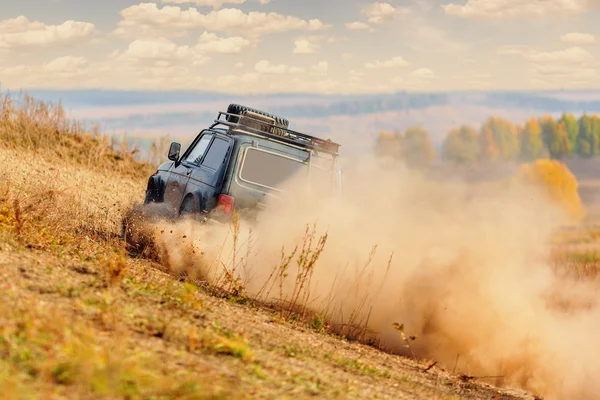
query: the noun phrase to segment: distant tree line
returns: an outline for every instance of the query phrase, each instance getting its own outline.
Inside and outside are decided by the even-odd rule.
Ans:
[[[468,125],[462,125],[448,132],[441,146],[439,157],[445,161],[462,165],[498,162],[527,162],[542,158],[562,160],[578,157],[585,158],[600,156],[600,116],[584,114],[577,119],[573,114],[563,113],[559,119],[555,119],[548,115],[538,118],[532,117],[522,125],[515,125],[511,121],[498,117],[489,117],[478,130]],[[409,127],[405,132],[380,132],[376,145],[376,154],[390,156],[396,159],[402,159],[409,167],[422,168],[429,167],[437,155],[429,134],[422,126]]]

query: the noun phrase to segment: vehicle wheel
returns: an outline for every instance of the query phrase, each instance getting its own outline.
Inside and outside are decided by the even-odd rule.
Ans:
[[[150,183],[147,188],[145,195],[144,204],[159,202],[159,190],[154,183]]]
[[[155,202],[153,194],[151,190],[149,188],[146,192],[144,200],[144,204],[148,204],[150,203]]]
[[[258,110],[252,108],[237,104],[230,104],[227,109],[227,113],[234,114],[238,115],[245,111],[250,111],[262,115],[270,117],[275,119],[277,125],[287,128],[289,127],[289,120],[275,115]],[[235,117],[228,116],[226,120],[233,122],[237,122],[236,120],[232,121]]]
[[[181,207],[180,212],[180,218],[185,218],[200,219],[200,211],[198,207],[197,200],[196,202],[193,196],[189,196],[185,198],[185,199]]]

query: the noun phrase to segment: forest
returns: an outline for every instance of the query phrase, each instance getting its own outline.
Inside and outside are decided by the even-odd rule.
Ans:
[[[527,162],[544,158],[559,160],[578,158],[590,158],[600,156],[600,117],[595,114],[583,114],[578,118],[572,113],[563,113],[558,120],[549,115],[530,118],[522,124],[516,124],[504,118],[491,116],[477,128],[471,125],[464,124],[451,130],[445,135],[442,145],[436,150],[428,131],[421,126],[410,126],[405,132],[395,131],[380,131],[374,148],[379,156],[387,156],[404,161],[411,168],[427,168],[436,160],[444,161],[460,165],[476,165],[482,163],[507,162]]]

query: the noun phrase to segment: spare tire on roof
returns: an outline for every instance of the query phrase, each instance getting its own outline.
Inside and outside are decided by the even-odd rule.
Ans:
[[[262,111],[245,106],[237,104],[231,104],[228,106],[227,113],[230,114],[241,115],[244,111],[248,111],[268,117],[275,119],[275,125],[287,128],[289,127],[289,120],[285,118],[277,116],[273,114]],[[227,116],[227,121],[236,123],[238,120],[238,118],[231,116]]]

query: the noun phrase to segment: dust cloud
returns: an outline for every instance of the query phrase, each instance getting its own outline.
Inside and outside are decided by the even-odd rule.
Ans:
[[[600,366],[600,313],[595,304],[599,293],[594,289],[579,290],[576,284],[555,276],[548,264],[549,236],[567,221],[566,217],[535,190],[507,181],[484,184],[471,184],[449,179],[433,181],[401,166],[385,165],[366,159],[353,161],[346,173],[343,196],[328,196],[318,189],[311,191],[288,181],[289,195],[282,200],[271,201],[269,210],[240,221],[239,234],[233,235],[232,226],[191,221],[156,222],[153,229],[164,262],[173,270],[195,272],[214,284],[223,284],[224,266],[235,275],[250,296],[277,300],[282,296],[289,300],[296,284],[296,269],[307,227],[317,226],[313,249],[321,235],[327,234],[326,244],[312,272],[309,297],[305,301],[311,309],[324,315],[332,326],[365,326],[377,335],[383,346],[402,354],[410,354],[392,323],[404,324],[406,335],[416,335],[409,348],[416,356],[437,361],[449,370],[476,376],[502,376],[505,385],[527,389],[548,399],[588,399],[600,397],[600,381],[594,378]],[[289,264],[288,276],[280,287],[277,266],[298,245],[296,256]],[[582,301],[581,296],[590,306],[584,309],[552,307],[554,299]]]

